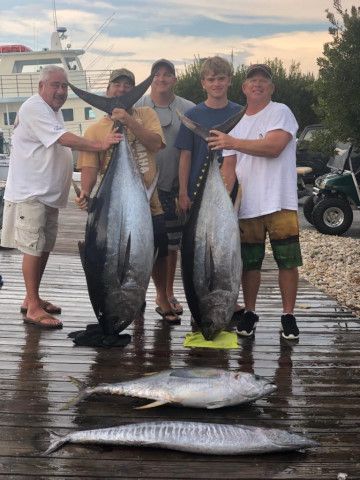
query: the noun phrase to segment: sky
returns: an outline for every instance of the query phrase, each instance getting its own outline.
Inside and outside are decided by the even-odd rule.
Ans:
[[[35,50],[50,47],[50,34],[54,29],[54,10],[56,14],[57,25],[66,27],[68,37],[65,42],[73,48],[86,48],[86,53],[81,57],[84,68],[100,70],[127,67],[134,72],[138,83],[148,75],[153,62],[160,58],[166,58],[174,62],[177,72],[181,72],[198,57],[218,55],[228,59],[232,56],[235,66],[261,62],[278,57],[287,69],[293,62],[300,63],[300,70],[304,73],[312,72],[316,75],[318,71],[316,59],[322,55],[324,43],[332,40],[328,32],[329,25],[325,10],[334,11],[332,0],[157,0],[0,0],[0,44],[23,44]],[[342,0],[343,9],[359,3],[349,0]]]

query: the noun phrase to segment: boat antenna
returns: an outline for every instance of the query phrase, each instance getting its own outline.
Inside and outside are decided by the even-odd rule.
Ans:
[[[103,29],[110,24],[117,12],[113,12],[103,23],[95,33],[96,34],[92,35],[85,45],[83,46],[83,50],[85,50],[85,51],[90,48],[90,47],[95,41],[98,37]]]
[[[56,0],[53,0],[53,17],[54,27],[54,31],[57,31],[58,25],[57,19],[56,6]]]

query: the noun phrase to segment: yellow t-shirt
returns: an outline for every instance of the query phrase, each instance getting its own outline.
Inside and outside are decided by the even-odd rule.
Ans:
[[[138,165],[146,186],[149,187],[152,183],[155,177],[157,170],[155,154],[144,147],[136,138],[132,132],[125,127],[124,131],[126,135],[133,154],[134,158]],[[111,158],[112,148],[108,150],[100,152],[87,152],[83,151],[79,152],[77,163],[77,167],[80,171],[82,167],[96,167],[101,174],[104,174]],[[160,123],[154,110],[149,107],[132,108],[132,116],[147,129],[154,133],[160,135],[163,143],[166,144]],[[83,137],[93,141],[102,141],[112,130],[114,123],[109,116],[105,116],[94,124],[87,128]],[[163,213],[162,207],[158,197],[157,189],[155,189],[150,201],[150,206],[152,215],[157,215]]]

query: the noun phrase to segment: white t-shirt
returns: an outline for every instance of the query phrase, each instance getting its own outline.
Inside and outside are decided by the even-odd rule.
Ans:
[[[295,137],[298,127],[297,122],[292,112],[285,104],[270,102],[263,110],[253,115],[245,115],[229,134],[237,138],[246,139],[259,139],[264,137],[268,132],[279,129],[290,133],[292,138],[285,148],[277,158],[261,157],[246,154],[233,150],[223,150],[223,157],[235,154],[237,158],[236,169],[236,174],[242,189],[242,196],[239,219],[253,218],[263,215],[269,214],[282,209],[297,210],[298,206],[297,189],[296,154],[296,141]]]
[[[66,207],[71,182],[73,166],[71,149],[61,145],[56,141],[66,132],[61,111],[56,112],[44,101],[40,95],[36,94],[25,101],[19,110],[12,137],[12,144],[9,169],[4,196],[5,199],[16,203],[28,200],[35,199],[51,207],[57,208]]]

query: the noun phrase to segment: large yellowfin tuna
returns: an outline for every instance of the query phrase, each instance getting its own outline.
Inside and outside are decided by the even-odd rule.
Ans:
[[[182,276],[186,298],[193,318],[206,340],[212,340],[219,331],[228,327],[232,317],[239,292],[241,278],[242,264],[240,248],[240,237],[237,215],[227,192],[219,171],[219,152],[209,152],[208,158],[204,165],[202,174],[198,182],[198,189],[195,194],[193,203],[183,231],[181,254]],[[179,114],[181,121],[204,140],[210,136],[209,130],[195,123],[183,115]],[[245,108],[223,124],[214,128],[226,132],[230,131],[238,122],[244,114]]]
[[[85,345],[126,345],[130,340],[130,335],[119,335],[141,312],[152,270],[154,246],[153,239],[153,229],[149,201],[152,191],[146,190],[141,174],[132,154],[125,134],[123,140],[114,147],[109,165],[94,198],[90,202],[84,242],[79,247],[90,299],[99,324],[94,327],[90,325],[85,332],[74,332],[73,336],[75,343]],[[114,108],[123,108],[127,110],[143,95],[151,83],[151,76],[131,91],[120,97],[101,97],[79,89],[70,84],[74,92],[87,103],[110,114]]]

